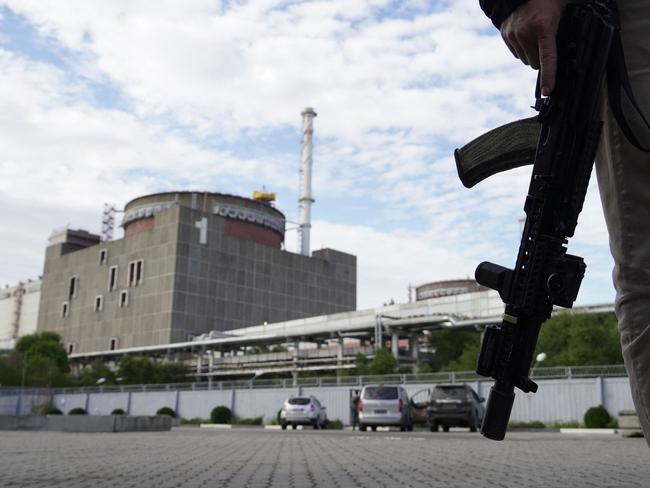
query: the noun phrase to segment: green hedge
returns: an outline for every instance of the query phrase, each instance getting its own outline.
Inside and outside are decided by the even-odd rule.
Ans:
[[[172,408],[168,407],[161,407],[156,413],[156,415],[166,415],[171,417],[173,418],[177,417],[175,412]]]
[[[584,423],[587,428],[603,428],[607,427],[612,420],[610,415],[603,405],[598,406],[589,408],[584,416]]]
[[[68,415],[87,415],[87,414],[86,410],[80,407],[79,407],[71,409],[68,413]]]
[[[333,419],[335,420],[329,420],[326,425],[326,429],[339,430],[343,430],[344,426],[341,420],[337,419]]]
[[[126,415],[126,412],[122,409],[120,408],[116,408],[118,409],[114,409],[111,413],[111,415]]]
[[[210,418],[211,422],[217,424],[229,424],[232,420],[232,413],[230,409],[225,406],[217,406],[211,411]]]

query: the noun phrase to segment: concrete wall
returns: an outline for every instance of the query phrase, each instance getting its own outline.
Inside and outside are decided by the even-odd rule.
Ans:
[[[213,330],[223,331],[288,320],[352,310],[356,310],[356,256],[328,249],[314,252],[312,257],[299,255],[247,240],[240,239],[226,235],[224,228],[227,219],[216,215],[207,215],[201,211],[184,207],[180,209],[179,241],[175,283],[173,331],[172,341],[185,341],[189,335],[196,335]],[[202,244],[195,224],[207,217],[207,243]]]
[[[13,348],[17,339],[25,335],[30,334],[35,332],[37,327],[37,321],[41,287],[41,280],[34,280],[21,283],[15,286],[0,289],[0,350]]]
[[[207,418],[214,407],[221,405],[227,406],[239,417],[251,417],[264,416],[267,422],[275,417],[284,400],[293,394],[316,395],[327,408],[329,418],[350,422],[349,399],[351,390],[359,387],[304,387],[297,388],[184,391],[71,394],[58,394],[53,396],[54,405],[65,412],[77,407],[87,408],[91,415],[106,415],[116,408],[121,408],[133,415],[153,415],[160,407],[172,407],[181,418]],[[583,379],[541,380],[538,394],[525,394],[518,391],[511,418],[514,421],[582,421],[585,412],[590,407],[603,404],[612,415],[617,415],[620,410],[634,410],[627,378],[591,378]],[[0,415],[15,415],[19,394],[12,392],[0,395]],[[488,397],[491,382],[470,382],[471,386],[482,396]],[[32,412],[29,406],[30,399],[41,402],[48,397],[27,394],[24,401],[24,414]],[[410,395],[434,387],[427,384],[417,385],[409,384],[404,386]]]
[[[65,244],[59,243],[48,246],[46,253],[38,321],[38,330],[53,330],[62,335],[64,345],[75,344],[75,352],[101,351],[108,350],[111,338],[118,338],[116,348],[168,343],[171,336],[172,292],[177,240],[178,218],[178,208],[171,208],[157,216],[153,230],[110,242],[100,244],[65,254]],[[144,263],[144,280],[139,286],[127,286],[129,262],[141,259]],[[110,269],[113,265],[118,267],[117,288],[112,291],[108,289]],[[70,279],[73,275],[77,277],[76,295],[68,297]],[[119,298],[122,291],[128,291],[128,306],[120,307]],[[103,297],[102,311],[95,311],[95,298],[99,295]],[[61,311],[63,302],[69,302],[69,317],[62,317]],[[107,250],[107,261],[101,265],[99,259],[102,248]]]
[[[56,415],[41,416],[37,415],[32,415],[20,417],[0,415],[0,430],[60,431],[65,432],[90,433],[129,432],[140,431],[170,431],[172,424],[172,418],[165,416],[144,417],[140,416],[129,417],[123,416],[92,416],[76,415],[72,416]]]

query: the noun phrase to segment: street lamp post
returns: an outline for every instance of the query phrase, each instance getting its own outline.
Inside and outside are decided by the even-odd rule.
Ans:
[[[24,401],[24,393],[26,377],[26,368],[28,357],[27,351],[23,355],[22,373],[21,384],[21,389],[17,406],[16,413],[17,417],[21,414]]]

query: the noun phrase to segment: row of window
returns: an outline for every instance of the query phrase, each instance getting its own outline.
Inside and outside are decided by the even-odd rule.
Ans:
[[[129,302],[128,295],[128,290],[121,290],[118,303],[120,308],[127,307]],[[104,303],[103,295],[96,295],[94,303],[94,308],[95,312],[101,312],[103,309],[103,301]],[[68,317],[70,313],[70,308],[69,303],[70,302],[66,301],[62,303],[61,311],[61,315],[63,318]]]
[[[118,343],[118,339],[113,337],[109,339],[108,350],[113,350],[117,349]],[[75,353],[77,349],[77,344],[75,343],[69,343],[68,346],[67,350],[69,355]]]
[[[127,286],[130,287],[139,286],[143,284],[144,280],[144,261],[142,260],[130,261],[128,265]],[[115,291],[118,287],[119,266],[115,265],[110,267],[109,271],[108,286],[108,291]],[[78,282],[78,276],[70,276],[68,290],[68,300],[77,297]]]

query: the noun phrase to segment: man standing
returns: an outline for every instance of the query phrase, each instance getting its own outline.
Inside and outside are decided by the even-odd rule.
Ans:
[[[615,262],[613,276],[616,293],[615,309],[619,324],[623,355],[631,386],[632,395],[647,442],[650,447],[650,155],[636,148],[623,133],[608,107],[606,90],[603,90],[603,134],[596,162],[597,178],[610,240],[610,248]],[[525,64],[540,70],[540,85],[544,96],[552,94],[555,83],[557,53],[555,40],[562,12],[571,0],[480,0],[481,7],[500,31],[505,43],[513,54]],[[645,114],[650,114],[650,3],[646,0],[618,0],[618,7],[621,25],[621,37],[627,63],[628,75],[640,109]],[[624,106],[625,116],[643,146],[650,147],[650,137],[640,137],[644,132],[644,125],[629,107]]]

